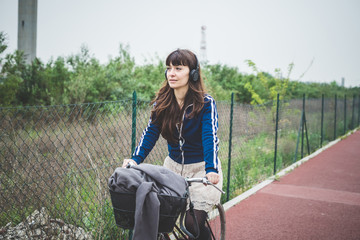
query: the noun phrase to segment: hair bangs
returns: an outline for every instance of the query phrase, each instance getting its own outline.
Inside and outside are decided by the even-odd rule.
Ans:
[[[175,66],[183,65],[184,66],[189,66],[190,68],[190,64],[188,59],[189,57],[184,54],[185,53],[178,50],[176,50],[169,55],[166,60],[166,65],[169,66],[171,64]]]

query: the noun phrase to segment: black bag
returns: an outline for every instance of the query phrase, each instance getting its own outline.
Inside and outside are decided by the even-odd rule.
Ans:
[[[158,194],[158,198],[160,202],[160,212],[158,232],[172,232],[177,219],[181,212],[186,210],[187,200],[187,195],[182,197],[171,196],[162,194]],[[125,193],[115,192],[109,189],[114,212],[115,220],[117,225],[122,228],[127,229],[133,229],[135,221],[134,218],[135,209],[136,197],[135,193]]]
[[[140,164],[139,166],[135,166],[130,169],[117,168],[109,179],[109,189],[115,217],[116,224],[121,227],[127,229],[133,229],[135,225],[135,210],[144,206],[136,206],[136,194],[140,185],[147,183],[152,183],[154,189],[152,197],[155,192],[155,199],[157,195],[159,210],[159,219],[158,232],[171,232],[173,229],[177,219],[181,212],[185,213],[188,195],[187,185],[188,185],[184,178],[161,166],[157,166],[149,164]],[[144,196],[144,192],[140,192],[140,196]],[[141,202],[143,199],[137,199]],[[148,187],[146,191],[149,191]]]

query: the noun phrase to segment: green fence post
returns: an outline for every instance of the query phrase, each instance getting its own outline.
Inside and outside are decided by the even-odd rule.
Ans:
[[[355,93],[353,96],[352,112],[351,129],[352,130],[353,130],[355,126]]]
[[[308,136],[307,122],[306,117],[305,111],[304,113],[304,122],[305,130],[307,145],[308,155],[310,155],[310,144]]]
[[[229,145],[228,162],[228,166],[227,183],[227,201],[229,201],[230,182],[231,164],[232,146],[232,134],[233,120],[233,116],[234,98],[234,93],[232,93],[231,96],[231,102],[230,117],[230,121],[229,138]]]
[[[360,94],[358,97],[358,121],[357,126],[359,126],[360,124]]]
[[[303,158],[303,154],[304,142],[304,133],[305,117],[304,119],[305,115],[305,94],[303,94],[303,117],[302,121],[303,119],[302,124],[303,124],[302,127],[302,134],[301,139],[302,137],[301,142],[302,140],[301,145],[301,159]]]
[[[347,104],[346,106],[347,99],[345,94],[344,99],[344,130],[343,135],[347,134],[346,133],[346,129],[347,129],[346,124],[347,120],[346,122],[346,116],[347,110],[346,112],[347,108],[346,110]]]
[[[303,126],[303,124],[304,112],[302,111],[301,115],[300,124],[298,132],[297,140],[296,144],[296,148],[294,156],[294,158],[293,162],[295,163],[297,160],[297,155],[298,151],[299,141],[301,130]]]
[[[323,128],[324,122],[323,124],[324,120],[324,94],[322,94],[322,104],[321,119],[321,136],[320,143],[320,147],[322,147],[323,141],[324,132],[323,134]]]
[[[131,146],[132,154],[135,152],[136,140],[136,127],[137,109],[137,95],[136,91],[133,91],[132,104],[132,142]],[[129,230],[129,236],[128,240],[132,240],[133,236],[133,230]]]
[[[275,176],[276,172],[277,155],[277,145],[278,133],[278,129],[279,113],[279,92],[277,95],[277,100],[276,113],[275,136],[275,141],[274,158],[274,171],[273,173]]]
[[[336,134],[337,128],[337,122],[336,124],[337,116],[337,96],[335,93],[335,104],[334,109],[335,107],[334,123],[334,141],[337,137],[337,132]]]
[[[136,91],[133,92],[132,105],[132,145],[131,145],[132,152],[133,154],[135,150],[136,138],[136,126],[137,108],[137,96]]]

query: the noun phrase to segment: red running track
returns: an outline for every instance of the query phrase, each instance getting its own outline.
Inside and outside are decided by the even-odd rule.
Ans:
[[[226,211],[227,240],[248,239],[293,240],[297,239],[308,240],[312,239],[317,240],[323,239],[330,240],[360,240],[360,131],[357,131],[303,164],[290,173],[268,185],[246,199]]]

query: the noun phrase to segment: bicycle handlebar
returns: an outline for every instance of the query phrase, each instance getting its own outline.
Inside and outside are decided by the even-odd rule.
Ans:
[[[194,182],[199,183],[203,183],[205,185],[210,185],[217,189],[219,191],[223,194],[225,194],[225,193],[222,189],[218,188],[215,184],[212,183],[205,177],[201,178],[185,178],[186,182],[188,182],[190,184]],[[132,168],[130,167],[135,166],[135,164],[131,162],[129,162],[126,166],[126,168]]]
[[[202,177],[204,178],[185,178],[186,181],[190,184],[194,182],[199,183],[203,183],[205,185],[210,185],[217,189],[219,191],[223,194],[225,194],[225,192],[219,188],[214,184],[209,181],[206,177]]]

